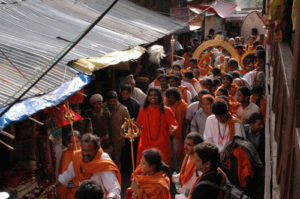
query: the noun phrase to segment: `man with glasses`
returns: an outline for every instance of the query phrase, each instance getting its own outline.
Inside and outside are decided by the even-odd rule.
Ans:
[[[204,132],[206,120],[211,114],[212,116],[212,105],[214,101],[214,97],[212,95],[209,94],[203,95],[199,102],[201,104],[201,108],[197,111],[191,122],[191,131],[194,132],[198,132],[202,137]]]

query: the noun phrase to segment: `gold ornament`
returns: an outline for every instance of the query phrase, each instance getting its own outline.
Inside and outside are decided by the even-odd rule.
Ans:
[[[133,118],[125,118],[125,122],[122,124],[121,129],[121,136],[125,138],[128,138],[131,144],[131,150],[132,164],[133,172],[135,171],[134,160],[134,150],[133,146],[134,138],[135,138],[139,137],[141,133],[141,129],[139,125],[135,122]]]
[[[200,58],[201,54],[207,49],[210,47],[217,47],[219,46],[223,48],[228,51],[231,55],[231,57],[237,59],[235,60],[239,60],[239,56],[235,48],[228,42],[224,41],[224,37],[225,36],[217,34],[219,35],[216,35],[215,39],[204,42],[196,49],[193,55],[194,58]]]

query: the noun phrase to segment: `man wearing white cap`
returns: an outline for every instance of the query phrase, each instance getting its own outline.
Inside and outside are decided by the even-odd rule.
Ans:
[[[108,109],[104,107],[102,107],[103,99],[102,95],[101,95],[97,93],[97,94],[92,95],[89,100],[90,103],[92,107],[91,109],[86,110],[85,115],[85,117],[91,118],[93,126],[93,133],[100,137],[100,138],[102,149],[112,157],[113,149],[111,139],[111,124],[110,126],[111,115]]]

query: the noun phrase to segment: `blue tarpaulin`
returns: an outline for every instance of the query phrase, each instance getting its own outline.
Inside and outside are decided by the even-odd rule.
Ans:
[[[63,84],[53,91],[41,96],[37,97],[33,97],[25,100],[21,102],[17,103],[6,112],[0,119],[0,125],[3,129],[13,122],[16,122],[24,120],[33,114],[46,108],[55,106],[61,103],[65,100],[70,96],[74,94],[80,90],[86,85],[90,83],[94,78],[94,76],[90,76],[82,73],[78,73],[73,79]],[[0,113],[4,111],[6,106],[0,109]],[[0,128],[0,132],[2,131]]]

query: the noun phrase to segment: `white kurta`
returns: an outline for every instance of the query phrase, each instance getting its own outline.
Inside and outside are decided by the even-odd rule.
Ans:
[[[198,94],[194,88],[190,83],[182,81],[181,83],[184,87],[185,85],[191,93],[192,97],[193,98],[198,95]]]
[[[191,121],[196,114],[196,113],[201,107],[199,105],[199,101],[198,101],[191,103],[188,107],[186,113],[185,119],[186,117],[186,119]]]
[[[135,99],[139,102],[140,107],[143,107],[146,97],[147,96],[140,88],[134,87],[134,89],[132,93],[131,97]]]
[[[195,171],[190,179],[182,185],[182,186],[179,190],[178,192],[181,194],[175,194],[175,199],[184,199],[186,198],[185,194],[190,191],[191,187],[192,188],[198,177],[199,176],[203,174],[199,171],[198,170],[198,174],[197,176],[197,171]],[[187,165],[190,161],[190,155],[187,162]]]
[[[186,90],[187,96],[187,102],[185,103],[190,104],[191,104],[192,96],[191,92],[188,90]]]
[[[251,102],[250,102],[248,106],[245,108],[244,108],[240,105],[236,112],[239,119],[245,124],[249,123],[248,121],[250,117],[253,113],[257,113],[260,112],[260,108],[255,104]]]
[[[106,198],[110,198],[119,199],[121,198],[120,193],[121,193],[121,189],[120,185],[116,176],[116,173],[112,171],[102,171],[104,172],[95,173],[91,176],[90,180],[91,180],[97,185],[101,187],[105,194],[105,189],[108,193]],[[71,162],[68,167],[68,168],[64,173],[59,175],[58,180],[61,184],[66,185],[75,177],[75,174],[72,162]],[[107,159],[111,160],[108,154],[103,152],[101,159]],[[104,195],[103,199],[106,197]]]
[[[204,141],[216,144],[220,152],[223,151],[225,145],[227,145],[230,140],[229,131],[229,126],[218,121],[215,115],[212,115],[207,118],[203,137]],[[236,123],[234,124],[235,130],[235,136],[246,138],[244,128],[242,124],[240,123]]]

